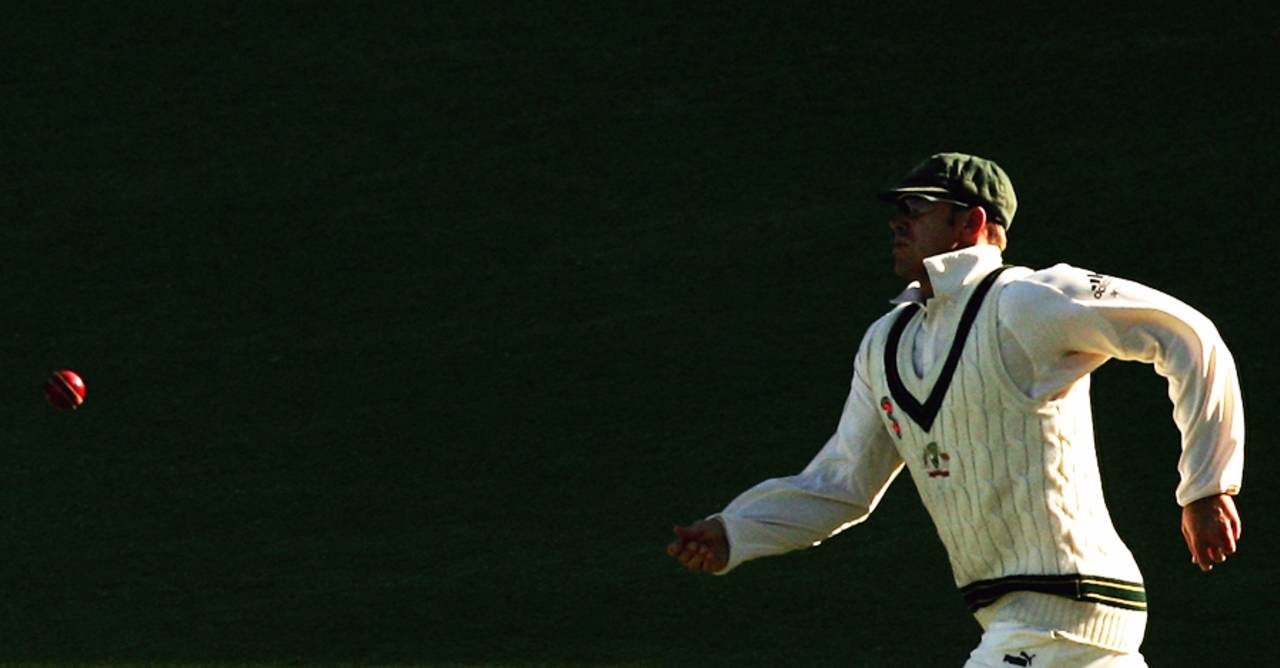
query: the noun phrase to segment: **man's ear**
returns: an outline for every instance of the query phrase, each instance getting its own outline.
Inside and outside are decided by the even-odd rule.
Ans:
[[[982,206],[974,206],[967,209],[966,214],[963,220],[964,233],[965,239],[971,243],[978,243],[980,239],[985,239],[988,222],[987,214]]]

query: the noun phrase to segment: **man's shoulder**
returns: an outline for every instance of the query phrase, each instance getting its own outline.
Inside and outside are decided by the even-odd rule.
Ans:
[[[1001,296],[1001,304],[1032,306],[1045,301],[1095,299],[1107,292],[1115,278],[1088,269],[1077,267],[1064,263],[1060,263],[1047,268],[1036,270],[1024,268],[1009,281]]]
[[[875,333],[889,329],[903,311],[917,305],[911,302],[904,302],[902,303],[893,303],[889,310],[872,322],[867,328],[865,338],[871,338]]]
[[[893,304],[889,310],[871,323],[864,332],[858,350],[860,356],[868,353],[870,348],[877,339],[882,340],[886,337],[888,332],[901,313],[912,306],[910,302]]]

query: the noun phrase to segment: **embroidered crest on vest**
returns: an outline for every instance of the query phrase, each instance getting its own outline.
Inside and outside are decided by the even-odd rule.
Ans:
[[[947,452],[942,451],[936,442],[930,442],[925,449],[923,458],[925,467],[928,469],[928,474],[930,478],[943,477],[950,477],[949,467],[950,456]]]

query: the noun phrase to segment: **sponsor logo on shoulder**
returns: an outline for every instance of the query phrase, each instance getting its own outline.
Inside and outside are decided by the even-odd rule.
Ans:
[[[1107,295],[1109,290],[1111,296],[1114,297],[1118,295],[1118,291],[1110,288],[1114,278],[1096,273],[1090,273],[1088,276],[1092,293],[1095,299],[1101,299]]]
[[[1034,659],[1036,655],[1030,655],[1025,652],[1020,652],[1018,656],[1016,656],[1005,654],[1003,662],[1017,666],[1031,667]]]

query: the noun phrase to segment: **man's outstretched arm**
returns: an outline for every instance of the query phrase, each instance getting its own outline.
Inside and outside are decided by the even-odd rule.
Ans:
[[[888,485],[902,469],[903,463],[878,414],[878,405],[865,379],[864,350],[860,352],[850,390],[837,430],[804,470],[792,476],[767,480],[742,493],[720,513],[701,521],[674,528],[676,538],[666,551],[691,571],[723,574],[745,561],[810,547],[860,521],[872,512]]]

